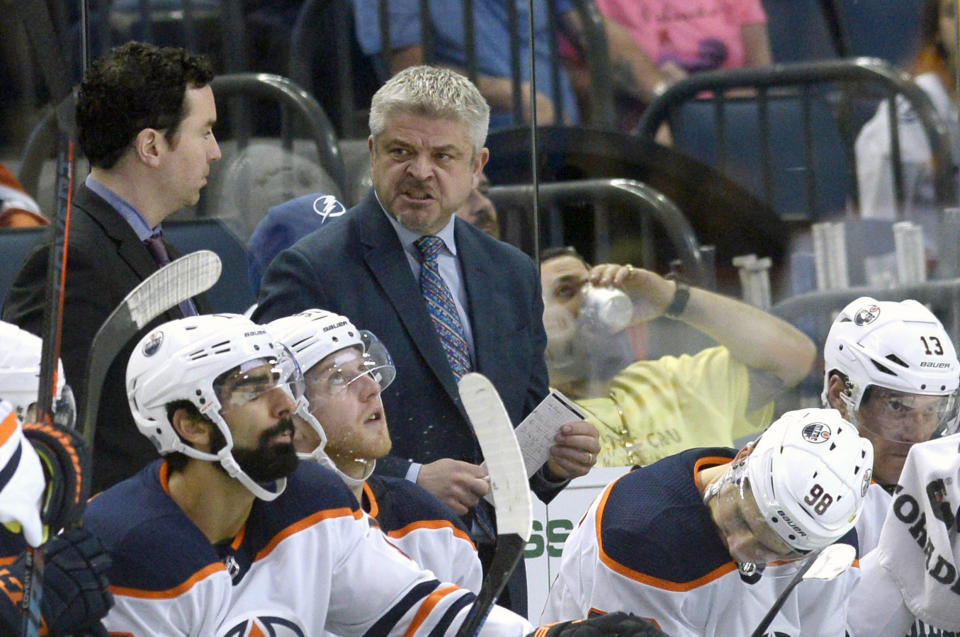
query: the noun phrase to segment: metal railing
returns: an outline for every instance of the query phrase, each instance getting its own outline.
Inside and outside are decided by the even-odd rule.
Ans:
[[[597,261],[605,261],[613,238],[624,239],[623,230],[615,225],[613,209],[622,210],[651,220],[663,228],[681,264],[685,277],[691,282],[704,287],[710,287],[713,280],[712,263],[705,262],[696,236],[689,222],[672,201],[661,193],[643,183],[625,179],[591,179],[539,184],[539,196],[542,213],[548,217],[566,204],[587,202],[593,206],[592,220]],[[516,209],[522,210],[525,217],[532,215],[533,194],[531,185],[505,185],[492,187],[488,195],[501,213]],[[504,239],[530,252],[532,238],[526,227],[505,218],[501,223],[506,231]]]
[[[707,72],[696,74],[674,84],[644,111],[636,132],[641,137],[653,139],[662,124],[668,123],[678,148],[683,151],[684,125],[680,118],[683,107],[700,105],[708,107],[699,114],[714,117],[713,139],[689,140],[687,151],[694,152],[710,144],[721,172],[729,173],[731,158],[749,141],[726,133],[737,124],[728,115],[747,102],[755,109],[747,114],[759,137],[759,154],[748,169],[761,175],[761,196],[771,203],[775,186],[787,173],[802,174],[808,218],[817,219],[825,212],[818,197],[827,180],[842,178],[834,172],[823,169],[824,158],[833,161],[842,160],[848,200],[854,211],[860,212],[853,146],[863,113],[854,108],[855,102],[869,96],[888,101],[894,192],[898,215],[903,216],[905,198],[896,102],[898,98],[906,100],[916,113],[928,140],[934,167],[933,184],[939,208],[956,205],[957,189],[946,126],[925,92],[904,72],[879,59],[856,58],[850,59]],[[801,135],[802,162],[775,173],[775,143],[798,131]],[[770,117],[774,104],[794,99],[792,129],[774,126]],[[839,138],[838,147],[826,148],[823,131],[827,130]],[[825,112],[835,120],[827,123],[818,120]],[[753,95],[744,98],[742,89],[749,89]],[[739,88],[736,97],[727,93]]]

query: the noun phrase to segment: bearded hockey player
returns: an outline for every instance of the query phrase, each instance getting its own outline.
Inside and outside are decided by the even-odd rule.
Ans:
[[[97,496],[88,507],[84,523],[102,539],[115,564],[109,572],[116,603],[104,622],[110,632],[139,637],[158,635],[223,636],[267,634],[317,635],[327,631],[342,635],[454,635],[475,597],[472,592],[439,581],[387,542],[383,533],[370,525],[342,480],[318,463],[300,462],[295,452],[293,415],[302,392],[303,378],[291,353],[264,328],[238,315],[207,315],[174,320],[148,333],[135,347],[127,367],[127,392],[135,423],[164,457]],[[495,606],[483,626],[482,635],[522,636],[531,630],[527,620]],[[608,634],[645,635],[650,624],[622,615],[614,623],[633,628]],[[548,628],[549,635],[567,635],[569,624]]]

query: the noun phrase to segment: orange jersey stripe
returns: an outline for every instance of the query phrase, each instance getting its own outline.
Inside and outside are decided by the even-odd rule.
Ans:
[[[603,514],[611,492],[617,481],[613,481],[605,490],[597,510],[595,521],[595,529],[599,552],[599,559],[610,569],[628,578],[662,589],[678,592],[685,592],[704,585],[736,569],[736,565],[732,560],[719,566],[712,571],[694,580],[686,582],[675,582],[651,576],[629,568],[621,564],[608,555],[604,549],[602,535],[602,522]],[[697,461],[694,468],[694,480],[700,470],[706,466],[713,466],[728,463],[732,459],[723,457],[704,457]]]
[[[182,594],[191,588],[200,581],[219,571],[225,571],[227,567],[222,563],[218,562],[207,566],[199,571],[182,583],[175,587],[161,591],[150,591],[110,585],[109,590],[116,595],[145,599],[172,599]]]
[[[460,529],[456,527],[453,523],[446,520],[421,520],[410,524],[400,529],[394,530],[387,533],[388,537],[401,538],[417,529],[441,529],[448,528],[458,537],[468,542],[476,549],[476,547],[470,537]]]
[[[5,444],[17,430],[18,422],[14,411],[10,411],[0,424],[0,445]]]
[[[279,533],[255,556],[254,560],[259,560],[265,558],[281,541],[310,526],[312,526],[324,520],[340,517],[351,516],[358,520],[363,517],[363,512],[359,509],[353,509],[345,507],[335,509],[331,509],[319,511],[289,526]]]
[[[404,637],[411,637],[415,635],[420,626],[426,619],[440,601],[447,595],[460,589],[454,585],[436,590],[423,601],[413,620],[404,635]]]

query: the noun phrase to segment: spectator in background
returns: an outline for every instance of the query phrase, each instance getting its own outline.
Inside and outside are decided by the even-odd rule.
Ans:
[[[516,39],[519,46],[524,112],[528,113],[530,97],[528,42],[529,26],[528,3],[524,0],[476,0],[473,4],[478,87],[491,106],[490,128],[494,129],[520,124],[513,117],[513,90],[510,52],[512,39]],[[551,62],[551,35],[548,31],[548,2],[535,2],[534,7],[534,27],[538,124],[578,123],[581,119],[570,79],[564,67],[557,74],[559,86],[554,87]],[[671,69],[659,70],[616,22],[604,18],[609,54],[618,87],[639,99],[650,101],[658,87],[678,77]],[[385,74],[394,73],[404,68],[425,62],[418,0],[389,0],[390,44],[389,68],[382,69]],[[440,2],[433,0],[430,4],[435,59],[429,62],[466,71],[467,56],[465,49],[463,9],[460,2]],[[375,0],[353,0],[359,42],[366,55],[382,55],[379,3]],[[586,49],[583,22],[570,0],[560,0],[555,3],[554,23],[559,31],[582,55]],[[508,19],[508,2],[515,3],[518,19],[518,35],[511,32]]]
[[[473,190],[463,206],[457,210],[456,215],[495,238],[500,239],[500,228],[497,210],[493,203],[487,196],[491,184],[485,174],[481,174],[478,186]]]
[[[810,339],[784,321],[743,302],[665,278],[646,270],[611,263],[590,267],[571,247],[543,251],[541,271],[548,342],[547,360],[551,384],[576,400],[600,431],[601,451],[597,466],[642,465],[695,446],[733,446],[736,439],[752,434],[770,422],[774,412],[773,398],[801,381],[810,370],[817,352]],[[632,330],[659,316],[667,316],[701,331],[718,343],[693,355],[665,356],[655,360],[638,360],[630,341]],[[619,290],[627,312],[611,327],[611,315],[601,316],[590,297],[598,292],[610,304],[613,290]]]
[[[17,227],[28,227],[49,225],[49,221],[42,213],[37,203],[26,191],[10,170],[0,162],[0,228]]]
[[[663,0],[639,2],[635,0],[596,0],[597,7],[605,19],[607,34],[612,49],[632,45],[637,45],[659,72],[661,78],[652,88],[652,96],[656,97],[672,83],[690,74],[702,71],[770,65],[772,60],[765,13],[761,0]],[[635,126],[643,109],[651,100],[620,90],[617,97],[622,129],[629,130]],[[580,77],[585,73],[583,61],[574,61],[575,76]],[[578,79],[576,83],[583,103],[588,86]]]
[[[255,297],[259,294],[262,276],[276,255],[300,239],[328,222],[344,214],[347,209],[332,195],[316,193],[295,198],[270,208],[267,213],[258,223],[247,243],[248,275],[251,289]]]
[[[933,167],[928,139],[921,122],[908,104],[898,98],[897,113],[904,196],[903,216],[898,215],[894,189],[888,100],[881,101],[875,115],[864,125],[856,139],[855,149],[861,217],[889,220],[909,219],[922,225],[928,249],[935,250],[940,211],[936,205],[933,178]],[[955,0],[928,0],[924,6],[921,47],[911,69],[915,82],[930,98],[936,110],[947,125],[954,167],[960,164],[960,126],[958,120],[956,85],[956,70],[957,6]]]

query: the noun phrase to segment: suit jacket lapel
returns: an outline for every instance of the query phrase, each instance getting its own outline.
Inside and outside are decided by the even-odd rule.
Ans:
[[[158,269],[153,257],[127,222],[114,208],[101,197],[84,185],[78,192],[76,205],[84,210],[102,227],[103,231],[116,245],[118,255],[136,274],[138,279],[144,280]],[[210,308],[205,298],[195,297],[194,303],[200,313],[210,313]],[[178,305],[163,314],[167,321],[185,316]],[[171,260],[181,256],[165,241]]]
[[[384,290],[401,322],[424,359],[450,396],[459,404],[459,396],[454,377],[433,326],[432,320],[423,301],[418,283],[414,278],[396,233],[372,195],[367,201],[368,205],[356,212],[363,214],[357,219],[361,227],[360,237],[365,247],[364,260],[378,282]]]
[[[142,281],[157,269],[153,258],[133,230],[117,211],[97,194],[83,186],[78,193],[77,205],[88,213],[103,229],[104,233],[114,241],[119,255],[137,275]]]
[[[498,336],[496,317],[498,314],[495,309],[499,304],[496,293],[497,279],[495,273],[491,270],[489,258],[480,243],[470,233],[459,231],[462,223],[459,219],[455,221],[455,237],[469,303],[468,311],[472,330],[477,370],[487,376],[493,383],[498,372],[503,366],[503,362],[497,360],[495,353],[499,351]],[[478,314],[482,314],[484,318],[477,320]]]

